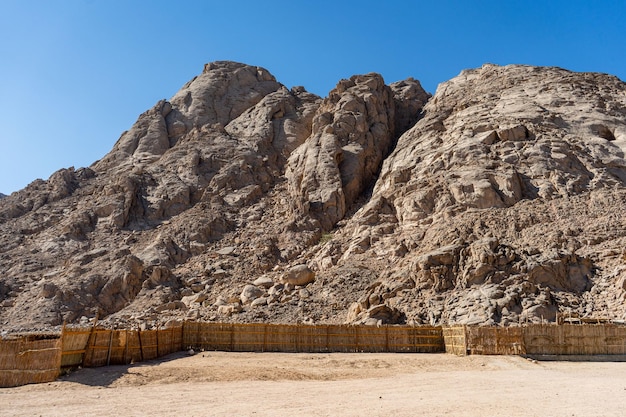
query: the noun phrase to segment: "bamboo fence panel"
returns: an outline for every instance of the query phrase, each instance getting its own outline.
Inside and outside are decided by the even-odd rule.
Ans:
[[[158,330],[146,330],[138,332],[141,346],[142,357],[144,361],[155,359],[159,357],[158,350]]]
[[[266,328],[267,324],[261,323],[252,323],[248,324],[233,324],[232,331],[232,343],[231,350],[234,351],[244,352],[255,351],[263,351],[266,335],[267,337]],[[277,333],[273,333],[274,336]]]
[[[558,329],[562,326],[538,325],[532,325],[524,327],[524,341],[527,353],[532,354],[557,355],[563,353],[562,333],[561,335]]]
[[[356,352],[358,345],[355,326],[335,325],[327,325],[327,344],[329,352]]]
[[[605,327],[606,331],[605,336],[605,345],[607,350],[606,355],[626,355],[626,326],[606,325]]]
[[[441,327],[409,327],[408,330],[410,335],[412,335],[413,348],[406,347],[402,351],[421,353],[430,353],[445,352],[445,348],[442,330]]]
[[[411,340],[411,335],[407,332],[407,328],[401,327],[394,327],[384,326],[385,334],[385,352],[412,352],[414,340]]]
[[[233,351],[233,325],[225,323],[211,323],[185,322],[183,329],[183,344],[185,348],[192,348],[208,350],[214,350]]]
[[[443,327],[442,329],[445,347],[445,352],[448,353],[463,356],[467,355],[466,332],[466,326],[452,326],[448,327]]]
[[[389,339],[388,341],[389,330],[388,326],[381,327],[371,326],[366,327],[364,326],[355,326],[355,340],[354,344],[357,352],[369,352],[373,353],[378,352],[389,352]]]
[[[176,352],[183,350],[182,349],[183,338],[182,333],[183,329],[182,325],[177,327],[168,328],[162,329],[158,329],[158,341],[157,352],[159,357],[167,355]]]
[[[128,363],[126,358],[128,349],[128,330],[113,330],[111,336],[111,342],[109,346],[109,350],[107,358],[107,365],[113,365],[126,364]]]
[[[265,325],[263,328],[264,331],[262,347],[261,351],[276,352],[309,352],[311,347],[306,339],[304,330],[301,331],[301,326],[295,325]]]
[[[127,330],[126,340],[127,342],[125,359],[124,363],[127,364],[131,363],[140,362],[143,360],[141,345],[139,337],[139,330]]]
[[[59,337],[41,339],[40,336],[31,335],[29,336],[22,336],[16,339],[0,339],[0,388],[13,387],[33,383],[53,382],[59,375],[61,363],[62,343]]]
[[[182,335],[182,345],[183,349],[188,349],[199,346],[199,335],[200,323],[196,322],[188,322],[183,322]]]
[[[585,325],[563,324],[565,325],[535,325],[525,327],[524,335],[527,354],[552,355],[626,355],[626,327],[609,324]]]
[[[199,323],[190,322],[184,325],[182,340],[183,346],[210,350],[240,351],[305,352],[444,352],[443,336],[439,327],[417,327],[387,326],[381,327],[338,325],[283,325],[258,323],[246,324]]]
[[[492,355],[517,355],[526,353],[525,349],[523,331],[522,327],[466,327],[466,341],[467,349],[471,354]]]
[[[70,329],[64,328],[62,335],[62,351],[61,368],[68,368],[82,366],[83,364],[92,328],[82,328]]]
[[[580,326],[569,325],[558,328],[562,335],[561,341],[562,341],[561,346],[564,352],[560,354],[571,355],[598,354],[602,354],[595,349],[597,340],[599,339],[598,330],[603,330],[604,326]]]
[[[89,338],[89,342],[86,350],[85,357],[84,366],[89,367],[98,367],[107,365],[107,360],[109,357],[109,349],[112,342],[112,330],[102,329],[93,329]]]
[[[329,352],[328,343],[328,326],[324,325],[304,325],[302,326],[290,326],[292,327],[296,327],[297,333],[297,346],[300,352],[317,353]]]
[[[108,365],[125,364],[153,359],[182,350],[183,334],[182,326],[166,329],[141,331],[133,330],[111,330],[95,329],[91,332],[90,339],[85,354],[84,367],[96,367]]]

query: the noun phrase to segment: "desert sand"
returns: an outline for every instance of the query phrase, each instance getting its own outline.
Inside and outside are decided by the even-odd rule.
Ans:
[[[160,360],[128,365],[76,370],[55,382],[0,390],[0,414],[4,416],[164,416],[169,415],[202,416],[415,416],[626,416],[626,362],[561,362],[535,361],[519,357],[497,356],[477,356],[459,357],[443,354],[306,354],[197,352],[173,354]]]

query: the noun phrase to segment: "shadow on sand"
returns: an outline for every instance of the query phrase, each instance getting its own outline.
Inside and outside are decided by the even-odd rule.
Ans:
[[[155,359],[128,365],[117,365],[89,368],[78,368],[66,371],[57,379],[60,381],[72,382],[84,385],[98,387],[108,387],[123,376],[128,374],[130,369],[140,369],[141,367],[157,365],[161,363],[186,357],[189,355],[185,352],[176,352],[171,354]]]
[[[539,361],[546,361],[579,362],[626,362],[626,355],[523,355],[523,357]]]

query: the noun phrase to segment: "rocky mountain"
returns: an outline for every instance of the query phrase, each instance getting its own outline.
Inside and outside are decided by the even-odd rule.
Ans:
[[[6,195],[2,193],[0,193],[0,199],[1,199],[5,197],[6,197]]]
[[[0,325],[6,329],[85,321],[96,317],[111,325],[156,325],[178,319],[251,322],[360,323],[457,323],[510,325],[522,322],[553,321],[558,313],[625,319],[626,275],[626,84],[613,76],[540,67],[483,65],[440,85],[432,98],[413,78],[387,85],[379,74],[358,75],[342,81],[323,99],[299,87],[285,88],[266,69],[230,62],[214,62],[169,100],[163,100],[139,117],[108,154],[88,168],[59,170],[46,181],[39,180],[0,201]]]

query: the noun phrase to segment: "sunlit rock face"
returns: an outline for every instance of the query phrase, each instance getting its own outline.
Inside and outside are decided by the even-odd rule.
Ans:
[[[231,62],[214,62],[170,99],[159,101],[124,132],[108,154],[88,168],[62,168],[45,181],[39,180],[0,201],[0,327],[29,328],[85,321],[97,316],[102,323],[158,325],[173,319],[248,322],[471,324],[511,324],[555,319],[557,313],[626,318],[626,220],[624,204],[626,193],[626,84],[613,76],[540,67],[484,65],[442,83],[431,98],[414,78],[387,84],[380,74],[364,74],[341,80],[325,99],[307,92],[304,87],[285,87],[263,68]]]

